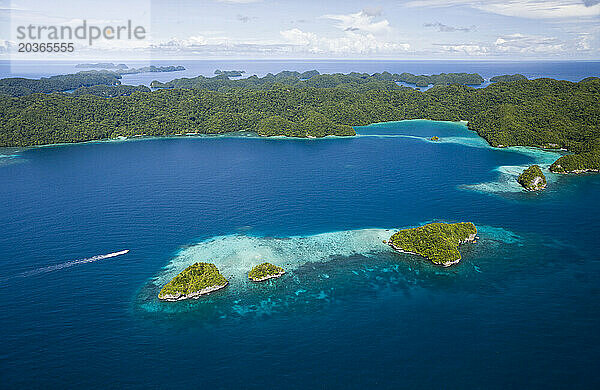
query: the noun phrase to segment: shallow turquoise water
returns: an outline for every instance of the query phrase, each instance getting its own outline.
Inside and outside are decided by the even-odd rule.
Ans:
[[[598,306],[600,266],[599,176],[551,176],[546,192],[533,194],[522,191],[512,183],[520,168],[535,162],[545,166],[557,158],[557,153],[523,149],[492,149],[461,123],[409,121],[357,128],[358,137],[343,139],[296,140],[243,137],[176,138],[49,147],[0,154],[14,156],[0,167],[0,193],[2,284],[0,320],[4,347],[0,355],[2,386],[49,387],[174,387],[249,388],[271,386],[291,388],[417,387],[482,388],[529,387],[598,387],[594,369],[598,360],[600,313]],[[482,240],[462,247],[463,261],[452,268],[438,268],[414,256],[393,253],[381,241],[397,229],[436,220],[475,222]],[[161,285],[182,268],[194,261],[213,261],[232,282],[227,288],[195,302],[161,303],[155,297]],[[282,278],[257,285],[245,281],[245,270],[264,259],[284,265],[288,271]],[[89,262],[72,262],[129,248],[126,255]],[[439,142],[428,141],[433,134],[442,138]]]

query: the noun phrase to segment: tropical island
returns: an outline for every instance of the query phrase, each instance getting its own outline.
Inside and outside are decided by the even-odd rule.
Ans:
[[[399,252],[419,255],[429,260],[437,265],[441,265],[446,267],[458,263],[461,259],[461,255],[458,249],[458,245],[468,242],[474,242],[476,239],[477,229],[473,223],[466,223],[462,222],[449,224],[445,223],[431,223],[420,227],[401,230],[390,237],[388,244],[395,250]]]
[[[600,170],[600,78],[592,77],[576,82],[542,79],[497,83],[478,89],[463,85],[435,86],[424,92],[399,85],[393,80],[397,77],[389,73],[318,74],[314,72],[284,72],[259,78],[255,76],[237,80],[225,77],[178,79],[153,86],[163,86],[157,91],[119,91],[120,75],[113,72],[90,71],[76,74],[37,80],[23,79],[0,79],[0,145],[17,147],[138,136],[166,136],[184,134],[218,134],[247,131],[263,136],[312,137],[356,135],[353,127],[380,122],[420,119],[468,122],[468,128],[476,132],[492,146],[529,146],[567,150],[574,154],[562,156],[550,168],[553,173],[578,173]],[[57,87],[74,89],[93,85],[105,85],[99,90],[82,90],[76,95],[52,93]]]
[[[248,275],[249,279],[255,282],[259,282],[274,278],[277,278],[283,275],[285,272],[283,268],[272,264],[267,262],[254,266],[249,272]]]
[[[121,75],[130,74],[149,73],[174,72],[178,71],[182,71],[186,69],[184,66],[155,66],[151,65],[146,67],[126,69],[120,70],[116,72]]]
[[[216,291],[225,287],[228,283],[227,279],[220,274],[217,268],[214,264],[198,262],[188,267],[177,275],[162,288],[158,295],[159,299],[167,301],[176,301],[188,299],[196,299],[201,296]]]
[[[125,64],[103,63],[83,63],[75,65],[75,68],[83,68],[102,69],[128,69],[128,66]]]
[[[547,181],[545,176],[538,165],[532,165],[526,169],[519,175],[517,180],[519,184],[525,188],[526,190],[533,191],[543,190],[547,186]]]
[[[241,77],[246,72],[243,70],[225,70],[225,71],[218,69],[217,68],[214,72],[215,75],[219,75],[227,77]]]

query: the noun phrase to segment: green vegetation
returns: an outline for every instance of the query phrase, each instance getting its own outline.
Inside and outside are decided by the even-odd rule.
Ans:
[[[410,84],[414,84],[418,87],[426,87],[431,84],[436,85],[447,85],[451,84],[472,85],[480,85],[485,81],[479,74],[457,73],[443,73],[436,75],[414,75],[410,73],[403,73],[399,75],[393,75],[393,81],[399,81]]]
[[[521,74],[515,74],[513,75],[505,75],[495,76],[491,78],[490,79],[491,82],[512,82],[516,81],[527,80],[527,77]]]
[[[81,87],[72,92],[71,96],[92,95],[106,97],[128,96],[135,92],[151,92],[150,88],[142,85],[138,86],[124,85],[109,86],[105,85],[96,85],[89,87]]]
[[[550,171],[556,173],[573,173],[596,172],[600,172],[600,148],[597,148],[593,151],[579,154],[562,156],[550,166]]]
[[[259,265],[255,266],[249,271],[248,276],[250,280],[257,281],[261,281],[281,276],[284,272],[284,269],[278,266],[266,262]]]
[[[448,266],[460,261],[461,257],[458,247],[461,243],[475,240],[477,230],[474,224],[470,223],[455,223],[451,224],[441,223],[431,223],[420,227],[402,230],[392,235],[388,243],[396,250],[417,254],[431,260],[434,264]]]
[[[218,69],[213,73],[216,75],[223,75],[227,77],[240,77],[246,72],[243,70],[233,70],[223,71],[219,69]]]
[[[177,275],[161,289],[158,298],[166,300],[176,300],[190,298],[196,298],[200,295],[226,286],[229,282],[219,272],[217,268],[214,264],[206,263],[195,263],[187,268]]]
[[[577,155],[563,157],[552,166],[553,171],[577,171],[599,168],[600,154],[600,78],[588,78],[577,83],[547,79],[525,80],[508,83],[495,83],[485,88],[477,89],[460,85],[436,86],[424,92],[400,86],[388,79],[394,76],[387,73],[371,75],[352,73],[348,75],[312,75],[308,80],[298,81],[304,75],[297,72],[280,73],[260,79],[254,76],[239,80],[231,80],[225,77],[182,79],[172,81],[171,88],[152,92],[116,93],[117,97],[107,99],[87,94],[33,94],[16,98],[0,95],[0,146],[24,146],[68,142],[78,142],[132,135],[161,136],[191,133],[216,134],[240,131],[252,131],[264,136],[319,137],[330,135],[346,136],[355,134],[352,127],[379,122],[418,119],[468,121],[468,126],[495,147],[515,145],[564,148]],[[200,79],[200,88],[182,89],[179,84],[194,85]],[[292,77],[294,86],[283,84],[285,77]]]
[[[545,188],[547,184],[546,178],[538,165],[532,165],[523,171],[519,176],[517,180],[525,189],[533,191],[541,190]]]
[[[82,87],[87,87],[97,85],[116,85],[120,84],[120,75],[114,72],[100,71],[91,70],[93,71],[84,71],[74,74],[53,76],[48,78],[35,79],[17,78],[10,78],[0,79],[0,95],[3,94],[16,97],[27,95],[34,93],[47,93],[73,90]]]
[[[182,71],[186,69],[185,67],[181,66],[149,66],[140,68],[123,69],[116,72],[121,75],[128,74],[150,73],[161,72],[169,72]]]
[[[46,93],[61,92],[73,90],[83,87],[106,86],[120,86],[122,75],[143,73],[150,72],[171,72],[185,70],[184,66],[162,66],[160,67],[152,66],[135,69],[136,68],[127,69],[127,66],[123,64],[115,65],[111,63],[101,63],[97,64],[81,64],[76,67],[87,67],[107,65],[112,65],[115,71],[101,70],[96,70],[82,71],[74,74],[60,75],[40,79],[10,78],[0,79],[0,95],[3,94],[15,97],[23,96],[35,93]],[[135,88],[140,91],[150,91],[145,87],[124,86],[124,88],[119,88],[111,90],[99,88],[81,91],[77,94],[94,94],[100,96],[111,97],[127,95],[131,94],[131,88]]]
[[[297,88],[338,88],[362,92],[370,90],[400,90],[405,88],[396,83],[403,82],[419,86],[456,84],[469,85],[480,85],[484,80],[479,74],[455,73],[432,75],[421,75],[417,76],[409,73],[393,74],[387,72],[370,74],[353,72],[348,74],[320,74],[315,70],[305,72],[283,71],[274,75],[270,73],[261,78],[256,76],[235,80],[229,80],[230,75],[222,71],[215,77],[209,78],[202,76],[191,78],[182,78],[163,83],[154,80],[151,85],[154,88],[161,88],[168,89],[172,88],[201,89],[224,92],[239,88],[250,89],[270,89],[275,85],[287,86]]]
[[[74,67],[79,68],[87,68],[106,69],[128,69],[128,66],[125,64],[103,63],[81,63],[83,64],[78,64]]]
[[[437,136],[433,136],[429,139],[432,141],[438,141],[441,139]]]

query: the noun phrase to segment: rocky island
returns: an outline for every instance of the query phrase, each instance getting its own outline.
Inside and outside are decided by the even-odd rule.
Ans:
[[[547,181],[545,176],[538,165],[532,165],[523,171],[519,176],[517,180],[519,184],[525,188],[526,190],[533,191],[543,190],[547,186]]]
[[[196,299],[203,295],[210,293],[225,287],[228,283],[227,279],[220,274],[217,268],[214,264],[198,262],[188,267],[176,276],[163,287],[158,295],[159,299],[167,301],[176,301],[188,299]]]
[[[253,267],[248,274],[249,279],[255,282],[259,282],[274,278],[277,278],[281,276],[285,273],[284,269],[278,266],[266,262]]]
[[[414,254],[420,255],[428,259],[437,265],[441,265],[446,267],[459,262],[462,256],[458,250],[458,245],[468,242],[475,242],[476,238],[477,230],[474,224],[469,222],[462,222],[449,224],[445,223],[431,223],[420,227],[401,230],[390,237],[388,244],[398,252]]]

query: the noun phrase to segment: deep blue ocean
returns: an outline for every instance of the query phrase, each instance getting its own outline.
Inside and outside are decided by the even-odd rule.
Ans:
[[[596,372],[600,359],[600,175],[560,176],[548,173],[549,187],[542,193],[524,193],[514,179],[525,166],[538,162],[544,169],[561,154],[525,148],[493,149],[461,123],[407,121],[356,128],[358,137],[314,139],[265,139],[246,135],[126,140],[0,151],[0,330],[0,388],[55,388],[330,388],[599,388],[600,380]],[[471,221],[478,226],[480,241],[461,246],[462,262],[443,269],[413,255],[395,253],[381,242],[396,230],[433,221]],[[161,286],[186,266],[197,261],[214,262],[231,283],[226,289],[194,301],[163,303],[155,298]],[[288,271],[283,277],[258,285],[246,281],[248,267],[264,260],[281,265]],[[97,256],[127,249],[129,254],[98,260]],[[437,134],[441,142],[427,140]]]

